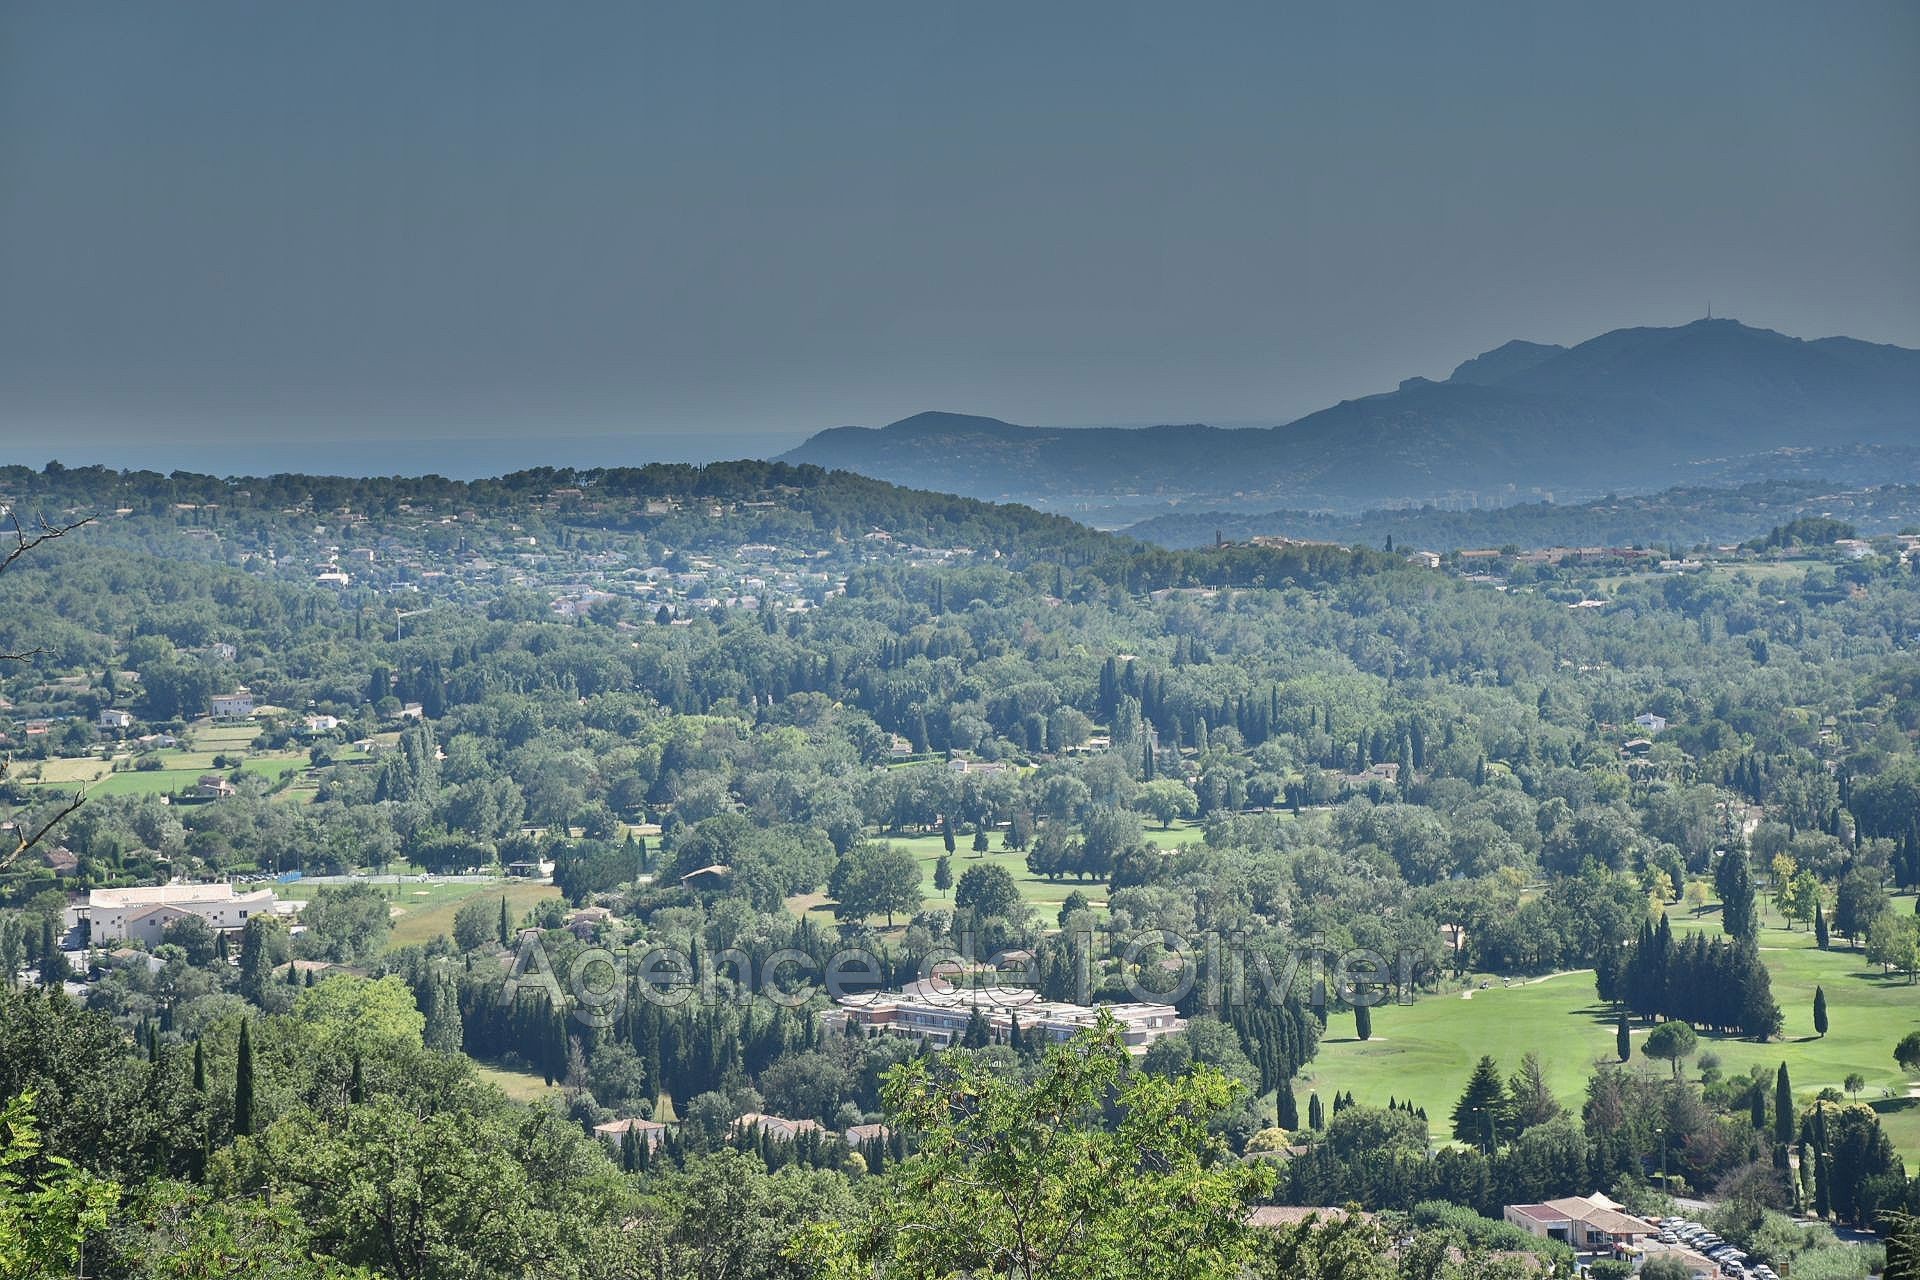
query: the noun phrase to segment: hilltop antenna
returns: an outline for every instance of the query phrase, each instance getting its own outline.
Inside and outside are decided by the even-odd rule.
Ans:
[[[1711,302],[1709,299],[1707,306],[1706,315],[1706,319],[1710,321],[1712,318],[1712,313]]]

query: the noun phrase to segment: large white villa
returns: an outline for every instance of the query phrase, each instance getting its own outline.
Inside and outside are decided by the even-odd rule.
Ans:
[[[197,916],[217,931],[242,929],[253,914],[274,913],[275,896],[266,888],[240,894],[231,883],[183,884],[92,890],[76,915],[90,923],[90,940],[95,943],[139,941],[150,947],[158,944],[165,926],[188,915]]]

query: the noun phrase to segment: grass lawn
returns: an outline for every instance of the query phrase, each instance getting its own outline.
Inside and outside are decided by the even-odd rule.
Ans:
[[[476,1061],[473,1065],[476,1077],[482,1082],[499,1088],[510,1099],[524,1104],[560,1094],[560,1086],[547,1084],[543,1077],[536,1073],[517,1071]]]
[[[395,917],[388,945],[395,947],[423,944],[444,933],[451,937],[454,917],[461,906],[476,897],[496,901],[506,895],[510,920],[517,926],[523,915],[540,899],[559,896],[557,888],[520,879],[504,879],[489,883],[459,882],[404,882],[379,885],[403,913]]]
[[[96,757],[76,757],[72,758],[53,758],[37,762],[37,777],[33,781],[37,784],[63,785],[90,782],[106,774],[110,768],[109,761]]]
[[[204,724],[192,727],[187,732],[187,736],[196,750],[207,752],[229,752],[246,750],[260,733],[260,728],[252,724],[243,723],[239,724]]]
[[[44,761],[39,786],[71,785],[82,781],[90,794],[103,796],[165,794],[192,789],[204,774],[216,771],[212,764],[214,752],[169,750],[158,753],[168,767],[152,770],[127,769],[107,774],[104,761],[84,759]],[[264,777],[274,786],[307,767],[309,758],[303,753],[263,753],[247,757],[240,766],[243,771]]]
[[[1596,999],[1592,972],[1584,971],[1511,986],[1495,985],[1464,1000],[1458,991],[1423,997],[1412,1006],[1376,1006],[1370,1042],[1354,1040],[1352,1014],[1334,1015],[1317,1058],[1303,1075],[1296,1092],[1316,1091],[1328,1102],[1335,1090],[1351,1090],[1361,1102],[1383,1105],[1389,1096],[1425,1107],[1439,1137],[1479,1055],[1490,1054],[1510,1073],[1529,1049],[1540,1053],[1549,1083],[1564,1105],[1577,1110],[1595,1061],[1615,1061],[1613,1014]],[[1903,1034],[1920,1026],[1920,989],[1901,977],[1885,978],[1858,953],[1817,950],[1808,932],[1766,928],[1759,939],[1785,1023],[1783,1039],[1764,1044],[1702,1035],[1700,1051],[1718,1054],[1724,1075],[1740,1074],[1757,1064],[1770,1072],[1785,1060],[1797,1095],[1804,1100],[1823,1087],[1841,1088],[1846,1075],[1857,1072],[1868,1082],[1860,1097],[1878,1110],[1889,1137],[1910,1162],[1920,1155],[1920,1098],[1907,1098],[1910,1085],[1892,1059],[1892,1047]],[[1825,987],[1831,1031],[1823,1040],[1812,1033],[1814,986]],[[1697,927],[1718,932],[1717,913],[1707,913]],[[1896,900],[1894,910],[1910,912],[1913,904],[1911,897]],[[1676,914],[1677,934],[1697,926]],[[1668,1067],[1636,1056],[1635,1061],[1657,1071]],[[1636,1044],[1646,1029],[1634,1028]]]

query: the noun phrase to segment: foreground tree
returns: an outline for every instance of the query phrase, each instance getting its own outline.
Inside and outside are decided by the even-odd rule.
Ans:
[[[45,1154],[33,1110],[34,1094],[26,1091],[10,1100],[0,1112],[0,1277],[25,1277],[73,1275],[88,1234],[104,1229],[118,1197],[118,1187],[75,1168],[69,1160]]]
[[[919,1150],[865,1224],[852,1230],[833,1223],[812,1228],[795,1247],[822,1274],[841,1280],[864,1277],[1006,1276],[1022,1279],[1234,1278],[1252,1261],[1259,1238],[1248,1224],[1248,1203],[1273,1177],[1264,1163],[1239,1164],[1208,1128],[1210,1120],[1232,1106],[1239,1086],[1207,1066],[1175,1079],[1133,1071],[1113,1019],[1103,1018],[1098,1028],[1050,1051],[1031,1086],[1007,1079],[971,1055],[952,1053],[895,1067],[884,1093],[893,1122],[919,1133]]]

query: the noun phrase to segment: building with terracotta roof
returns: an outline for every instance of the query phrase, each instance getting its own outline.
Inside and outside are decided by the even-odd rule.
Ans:
[[[1582,1252],[1611,1252],[1618,1248],[1634,1247],[1658,1232],[1650,1222],[1621,1212],[1622,1206],[1602,1195],[1559,1199],[1539,1204],[1509,1205],[1504,1208],[1504,1220],[1540,1238],[1561,1241]]]

